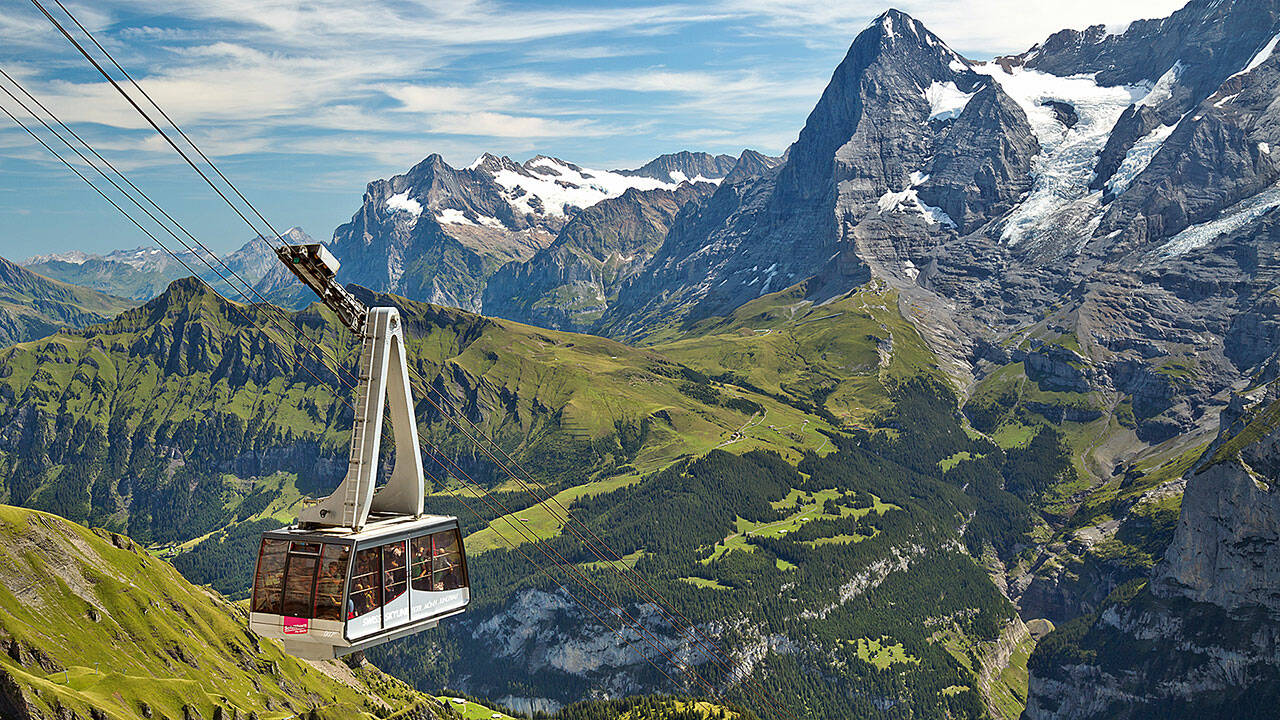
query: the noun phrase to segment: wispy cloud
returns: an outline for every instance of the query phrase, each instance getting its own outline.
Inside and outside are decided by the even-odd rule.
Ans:
[[[399,171],[435,151],[461,164],[487,150],[511,154],[555,153],[588,166],[638,165],[660,152],[689,148],[734,153],[747,146],[778,154],[793,140],[849,42],[889,1],[814,2],[810,0],[672,0],[607,4],[578,0],[530,3],[511,0],[306,0],[78,0],[71,8],[207,152],[234,164],[243,181],[276,198],[293,223],[305,223],[321,235],[353,208],[337,207],[329,193]],[[17,2],[0,15],[0,63],[125,169],[179,172],[181,162],[107,83],[95,74],[33,8]],[[918,16],[956,49],[973,54],[1019,51],[1063,26],[1121,25],[1137,17],[1168,14],[1180,0],[1083,1],[1067,4],[1041,0],[895,0],[895,5]],[[50,163],[22,136],[0,131],[0,191]]]

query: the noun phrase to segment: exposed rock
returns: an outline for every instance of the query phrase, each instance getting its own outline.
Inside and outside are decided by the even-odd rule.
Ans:
[[[596,323],[615,299],[619,286],[641,269],[661,243],[678,212],[689,202],[699,202],[716,189],[712,183],[682,184],[675,189],[629,190],[616,198],[607,199],[577,214],[561,231],[554,242],[527,261],[509,263],[493,274],[485,287],[483,305],[488,314],[559,330],[586,331]]]
[[[618,171],[622,175],[650,177],[665,182],[697,181],[700,177],[703,181],[725,178],[741,162],[730,155],[713,155],[703,152],[682,151],[677,153],[661,155],[637,169]]]
[[[955,121],[939,140],[939,147],[927,169],[928,178],[919,188],[919,197],[925,204],[940,207],[962,233],[968,233],[1008,211],[1032,186],[1030,171],[1033,158],[1041,149],[1029,126],[1024,111],[997,85],[991,84],[977,91]]]
[[[1280,405],[1269,395],[1250,409],[1238,398],[1225,411],[1219,441],[1207,452],[1201,469],[1189,476],[1174,537],[1147,588],[1113,597],[1099,610],[1048,636],[1032,657],[1029,701],[1024,717],[1032,719],[1134,718],[1166,716],[1259,717],[1273,710],[1280,697],[1280,527]]]

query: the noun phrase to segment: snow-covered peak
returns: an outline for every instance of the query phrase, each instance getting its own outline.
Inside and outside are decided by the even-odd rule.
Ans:
[[[507,200],[518,213],[563,217],[609,198],[616,197],[633,188],[642,190],[673,189],[679,185],[680,181],[665,182],[644,176],[624,175],[616,172],[583,168],[552,157],[537,156],[520,167],[504,167],[493,174],[493,179],[504,191]]]
[[[82,251],[71,251],[63,253],[56,253],[40,255],[35,255],[20,261],[18,264],[24,266],[53,262],[59,262],[78,265],[82,265],[91,259],[97,259],[102,256],[88,254]]]

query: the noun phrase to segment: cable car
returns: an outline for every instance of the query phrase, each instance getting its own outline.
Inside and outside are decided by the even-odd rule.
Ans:
[[[456,518],[428,515],[418,519],[390,517],[371,521],[357,534],[334,528],[311,530],[291,527],[262,534],[251,603],[251,629],[260,635],[283,640],[287,653],[306,658],[334,658],[436,626],[440,620],[463,612],[469,601],[469,585],[460,531]]]
[[[250,629],[261,636],[282,640],[287,653],[317,660],[339,657],[436,626],[440,620],[463,613],[471,598],[462,533],[457,517],[424,514],[423,472],[399,315],[394,307],[367,308],[335,281],[338,263],[321,244],[284,246],[276,251],[283,261],[335,311],[341,320],[363,338],[349,465],[346,476],[330,496],[301,511],[294,526],[262,533],[250,600]],[[384,412],[389,407],[397,457],[385,486],[376,487]]]

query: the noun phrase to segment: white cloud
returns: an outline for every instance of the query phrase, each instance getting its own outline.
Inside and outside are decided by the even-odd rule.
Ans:
[[[1101,23],[1115,29],[1124,29],[1132,20],[1166,16],[1184,5],[1186,0],[1079,0],[1069,3],[1052,0],[900,0],[892,5],[916,17],[953,47],[992,55],[1021,51],[1063,28],[1080,28]],[[841,3],[813,2],[809,0],[726,0],[716,9],[756,19],[777,32],[810,33],[815,27],[836,31],[835,41],[840,42],[840,34],[850,39],[871,19],[890,7],[884,0],[857,0]]]
[[[744,146],[778,154],[793,141],[844,50],[866,23],[890,4],[888,0],[819,3],[812,0],[663,0],[647,6],[599,4],[587,7],[501,0],[307,0],[81,0],[71,7],[208,154],[250,165],[284,168],[267,177],[248,175],[262,187],[358,192],[370,178],[398,172],[435,151],[462,165],[484,150],[520,157],[550,151],[593,167],[638,166],[655,154],[684,148],[736,153]],[[124,169],[174,165],[182,162],[133,110],[24,2],[0,13],[0,63]],[[1047,0],[893,0],[959,50],[976,55],[1020,51],[1064,26],[1123,25],[1138,17],[1167,15],[1181,0],[1058,3]],[[0,169],[9,174],[28,172],[32,158],[48,163],[25,137],[0,130]]]

